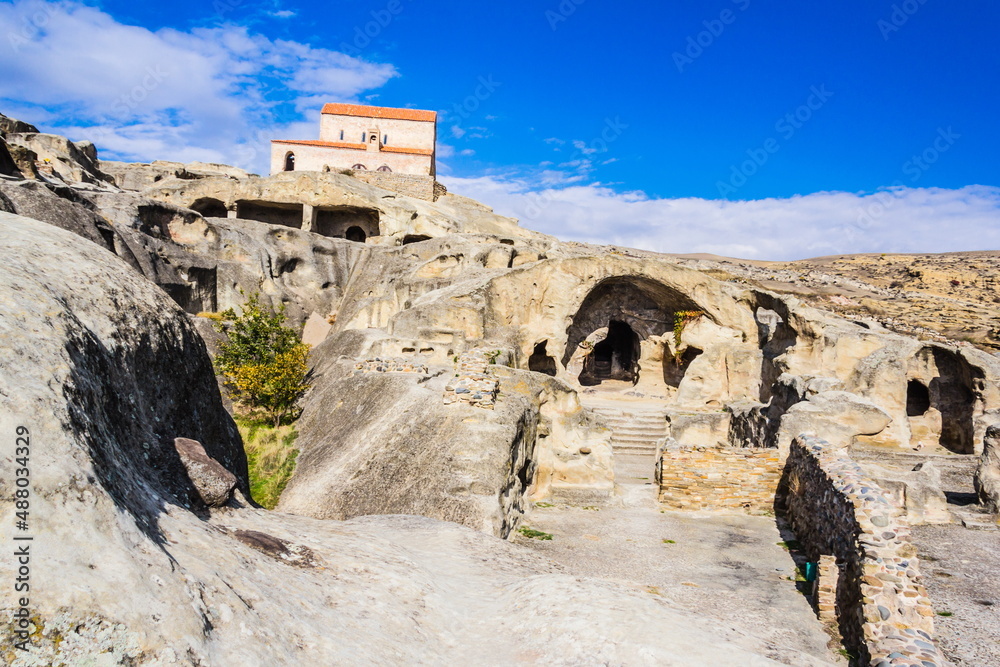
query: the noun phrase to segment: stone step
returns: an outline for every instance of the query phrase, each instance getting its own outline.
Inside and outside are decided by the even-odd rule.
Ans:
[[[967,512],[962,512],[953,510],[953,512],[960,520],[963,527],[973,530],[997,531],[1000,527],[997,523],[997,519],[992,515]]]
[[[616,425],[613,427],[615,432],[627,433],[660,434],[666,434],[667,429],[662,425],[622,424],[624,425]]]
[[[656,448],[654,447],[639,445],[614,445],[613,443],[612,449],[615,456],[624,455],[629,455],[640,456],[648,458],[652,461],[655,456]]]
[[[615,438],[619,438],[623,440],[658,440],[667,436],[666,431],[628,431],[624,429],[616,429],[611,432],[611,436]]]
[[[617,432],[612,432],[612,442],[622,442],[645,443],[653,444],[664,437],[662,434],[640,435],[642,434],[624,434]]]

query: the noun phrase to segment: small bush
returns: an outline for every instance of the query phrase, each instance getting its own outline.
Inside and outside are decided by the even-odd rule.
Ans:
[[[251,295],[238,314],[231,308],[222,313],[215,327],[227,336],[227,340],[220,344],[215,364],[234,400],[249,417],[261,414],[269,418],[276,428],[287,418],[293,417],[298,401],[309,386],[307,361],[309,346],[300,342],[298,334],[284,324],[285,318],[283,305],[276,313],[266,310],[260,302],[258,294]]]
[[[553,540],[553,535],[527,527],[522,527],[517,531],[522,535],[531,539],[548,540]]]

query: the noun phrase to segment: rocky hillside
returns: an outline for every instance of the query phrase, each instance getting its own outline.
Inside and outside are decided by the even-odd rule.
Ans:
[[[853,318],[874,319],[891,330],[929,340],[969,343],[986,350],[1000,351],[1000,250],[919,255],[879,254],[842,255],[787,262],[760,262],[708,256],[678,256],[682,262],[723,279],[750,283],[776,292],[795,295],[811,305]]]

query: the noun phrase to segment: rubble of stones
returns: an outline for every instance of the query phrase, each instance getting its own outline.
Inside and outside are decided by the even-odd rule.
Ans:
[[[493,364],[489,354],[496,354],[480,349],[476,349],[459,356],[457,363],[457,374],[447,385],[444,392],[443,401],[446,405],[462,402],[477,407],[493,410],[499,393],[499,380],[489,372],[489,367]]]
[[[411,359],[397,358],[383,359],[377,357],[355,363],[355,372],[360,373],[410,373],[426,375],[430,374],[427,365],[422,363],[416,362]]]
[[[910,529],[901,511],[846,453],[815,437],[801,436],[793,442],[788,462],[790,469],[790,488],[787,500],[792,527],[808,553],[826,555],[832,550],[844,567],[838,586],[858,587],[852,594],[838,596],[839,600],[856,599],[861,601],[860,610],[841,610],[841,616],[857,615],[861,626],[852,628],[868,650],[873,667],[942,667],[948,663],[932,639],[934,611],[921,580],[917,550],[910,540]]]

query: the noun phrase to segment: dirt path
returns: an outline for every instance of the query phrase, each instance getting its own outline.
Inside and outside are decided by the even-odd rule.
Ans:
[[[624,507],[581,508],[565,506],[535,507],[524,524],[554,536],[550,541],[518,536],[515,540],[549,556],[576,574],[636,583],[655,595],[662,595],[681,608],[718,620],[720,629],[734,627],[747,636],[749,644],[766,644],[768,657],[794,666],[843,664],[847,661],[827,645],[831,640],[794,584],[795,566],[787,551],[777,544],[783,540],[773,518],[699,513],[661,512],[653,502],[650,488],[623,487],[627,495]]]
[[[924,582],[938,615],[935,619],[935,636],[946,656],[958,667],[994,667],[1000,664],[1000,584],[997,577],[1000,572],[1000,532],[971,530],[958,525],[926,525],[913,527],[912,538],[918,548]]]

